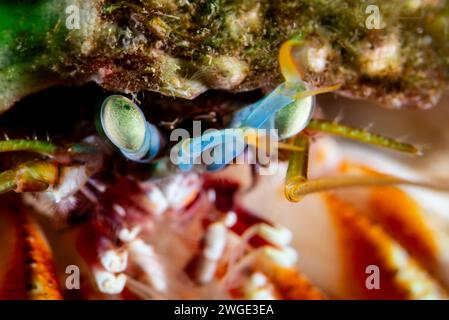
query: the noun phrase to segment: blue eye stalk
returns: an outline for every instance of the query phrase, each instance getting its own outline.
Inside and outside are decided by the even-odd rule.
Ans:
[[[228,129],[209,131],[198,137],[184,139],[173,147],[170,154],[170,162],[182,171],[190,171],[196,163],[202,165],[208,171],[217,171],[229,164],[242,153],[248,145],[270,151],[269,155],[271,158],[271,149],[261,142],[274,135],[277,141],[275,148],[291,151],[284,190],[287,200],[294,202],[299,201],[304,195],[342,187],[374,185],[407,184],[429,187],[435,187],[430,185],[391,177],[381,177],[371,178],[361,177],[349,178],[345,177],[309,180],[307,176],[308,164],[309,136],[301,132],[305,129],[327,133],[412,154],[419,154],[419,149],[411,145],[378,135],[325,120],[312,119],[315,106],[315,95],[337,90],[340,85],[311,89],[303,80],[304,68],[297,64],[292,53],[294,48],[302,45],[302,38],[293,38],[282,45],[279,55],[280,68],[285,81],[265,97],[235,113]],[[107,137],[128,159],[139,162],[149,162],[156,157],[161,148],[161,137],[156,127],[147,121],[139,107],[126,97],[116,95],[106,98],[101,109],[101,126]],[[278,142],[285,139],[293,140],[294,144]],[[171,166],[159,166],[162,172]]]
[[[105,99],[100,110],[100,121],[102,129],[106,136],[114,146],[116,146],[127,159],[141,163],[147,163],[154,159],[162,148],[162,139],[158,129],[152,124],[147,121],[142,111],[132,100],[120,95],[112,95]]]

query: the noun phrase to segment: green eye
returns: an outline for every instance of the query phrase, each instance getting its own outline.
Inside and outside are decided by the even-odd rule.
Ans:
[[[116,95],[112,95],[105,100],[102,105],[100,118],[103,129],[106,135],[115,146],[121,150],[127,152],[137,152],[142,146],[144,144],[146,131],[146,120],[140,108],[132,101],[124,96]]]
[[[276,113],[275,118],[275,127],[278,131],[279,139],[286,139],[291,137],[302,131],[308,124],[311,119],[313,112],[315,104],[315,97],[311,96],[293,102]]]

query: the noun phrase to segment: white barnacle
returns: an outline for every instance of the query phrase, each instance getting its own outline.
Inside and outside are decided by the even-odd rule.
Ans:
[[[228,231],[225,225],[221,222],[217,222],[212,224],[208,227],[207,232],[205,237],[205,241],[206,245],[203,252],[204,257],[212,261],[218,261],[222,256],[226,243],[227,235]]]
[[[141,227],[137,226],[130,229],[126,228],[122,228],[119,232],[118,235],[119,239],[125,243],[128,243],[136,239],[141,230]]]
[[[401,50],[400,41],[397,34],[392,34],[375,43],[372,43],[368,41],[363,42],[360,47],[359,63],[362,73],[370,77],[381,77],[394,76],[400,73],[402,69],[403,63],[401,55]]]
[[[215,222],[210,225],[207,229],[206,233],[204,237],[204,246],[201,257],[198,258],[198,266],[196,272],[195,277],[198,282],[202,284],[208,283],[213,280],[215,273],[217,269],[217,265],[220,260],[223,256],[226,246],[228,238],[228,230],[223,222]]]
[[[179,210],[183,208],[193,201],[197,196],[201,189],[201,182],[199,178],[196,174],[190,174],[186,175],[177,175],[160,187],[164,197],[168,203],[168,208],[175,210]]]
[[[169,203],[168,201],[162,192],[158,187],[154,186],[151,187],[151,188],[146,194],[150,204],[150,208],[152,213],[158,216],[162,215],[168,208],[169,207]]]
[[[155,51],[156,58],[160,61],[159,66],[159,70],[162,86],[159,90],[165,94],[187,99],[193,99],[208,89],[208,87],[199,80],[186,78],[184,74],[184,70],[183,66],[187,64],[187,62],[161,53],[157,51]]]

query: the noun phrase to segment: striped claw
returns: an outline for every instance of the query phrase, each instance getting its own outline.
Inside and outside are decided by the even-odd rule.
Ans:
[[[80,172],[95,171],[100,161],[96,149],[88,144],[74,144],[61,147],[47,141],[18,139],[16,140],[10,140],[0,141],[0,153],[7,152],[30,152],[39,154],[46,157],[48,160],[37,159],[23,163],[13,168],[0,173],[0,194],[12,191],[19,192],[37,192],[46,191],[50,188],[54,187],[58,184],[62,185],[64,181],[66,169],[80,167],[80,163],[87,163]]]

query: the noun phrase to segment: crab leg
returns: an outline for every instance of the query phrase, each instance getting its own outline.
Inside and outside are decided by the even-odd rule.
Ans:
[[[11,140],[0,141],[0,152],[24,151],[28,151],[43,154],[49,156],[54,155],[60,148],[49,142],[37,140],[15,139]]]

